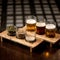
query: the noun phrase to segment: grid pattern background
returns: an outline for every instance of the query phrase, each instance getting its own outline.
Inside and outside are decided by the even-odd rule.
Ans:
[[[47,21],[56,22],[56,25],[58,29],[59,32],[60,30],[60,11],[55,1],[56,0],[0,0],[0,27],[1,27],[0,31],[3,27],[3,29],[7,29],[5,28],[9,25],[16,25],[17,27],[21,27],[25,25],[25,17],[29,15],[34,15],[41,18],[45,18]]]

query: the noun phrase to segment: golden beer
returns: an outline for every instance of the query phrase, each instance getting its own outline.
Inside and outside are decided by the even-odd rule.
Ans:
[[[45,33],[45,22],[37,22],[36,25],[36,33],[40,35],[46,34]]]
[[[47,24],[46,27],[46,36],[51,38],[55,37],[56,26],[53,24]]]
[[[26,30],[30,31],[34,31],[36,28],[36,21],[34,19],[30,19],[26,21],[26,26],[27,26]]]

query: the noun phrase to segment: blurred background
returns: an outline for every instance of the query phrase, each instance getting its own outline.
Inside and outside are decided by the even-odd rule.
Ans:
[[[25,17],[29,15],[34,15],[38,17],[45,18],[47,21],[56,22],[56,25],[59,32],[60,32],[60,1],[58,0],[0,0],[0,31],[1,31],[5,30],[8,25],[14,25],[18,27],[23,27],[25,24]]]

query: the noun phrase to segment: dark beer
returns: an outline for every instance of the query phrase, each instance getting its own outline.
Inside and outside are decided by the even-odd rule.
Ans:
[[[56,27],[54,24],[47,24],[46,27],[46,36],[51,38],[55,37],[55,33]]]
[[[45,22],[37,22],[36,27],[36,33],[40,35],[46,34],[45,33]]]

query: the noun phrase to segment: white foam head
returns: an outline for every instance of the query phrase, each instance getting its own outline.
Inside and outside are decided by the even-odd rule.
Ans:
[[[36,22],[37,21],[33,19],[30,19],[26,20],[26,23],[29,24],[35,24]]]
[[[40,22],[42,23],[38,22],[37,21],[36,26],[40,27],[44,27],[46,25],[45,22]]]
[[[55,29],[57,27],[53,24],[47,24],[46,27],[46,29]]]

